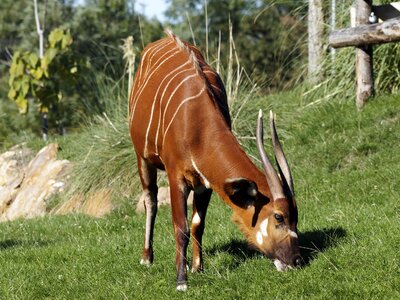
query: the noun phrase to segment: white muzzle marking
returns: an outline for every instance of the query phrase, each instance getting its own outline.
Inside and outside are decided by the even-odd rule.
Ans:
[[[288,228],[288,232],[290,236],[294,238],[298,238],[298,237],[297,233],[289,229]]]
[[[280,261],[281,260],[275,259],[274,262],[275,268],[276,266],[277,271],[282,272],[286,270],[287,270],[287,265]]]

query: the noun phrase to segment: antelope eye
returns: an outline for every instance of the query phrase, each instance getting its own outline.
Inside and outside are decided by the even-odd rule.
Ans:
[[[282,215],[280,214],[276,214],[278,213],[274,214],[275,219],[280,223],[282,223],[284,219]]]

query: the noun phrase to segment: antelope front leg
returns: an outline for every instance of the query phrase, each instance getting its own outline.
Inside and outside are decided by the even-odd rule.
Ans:
[[[202,251],[202,238],[205,226],[205,219],[207,210],[212,193],[212,189],[204,189],[202,190],[198,190],[194,192],[193,204],[192,227],[191,225],[192,231],[191,229],[193,239],[192,240],[193,249],[192,272],[200,272],[204,271]]]
[[[176,283],[177,285],[177,290],[181,291],[185,291],[187,288],[187,258],[186,256],[190,233],[189,228],[187,221],[187,202],[188,190],[186,186],[181,182],[176,181],[169,176],[171,199],[172,217],[173,221],[176,244],[176,257],[177,279]]]

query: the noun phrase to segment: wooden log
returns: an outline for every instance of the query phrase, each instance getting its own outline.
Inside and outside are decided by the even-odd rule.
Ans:
[[[356,48],[356,79],[357,83],[356,92],[356,107],[360,110],[365,104],[369,97],[373,95],[373,80],[372,61],[372,57],[373,51],[372,46],[363,45]],[[372,9],[372,0],[356,0],[356,24],[357,26],[369,23],[368,19]]]
[[[357,46],[379,44],[400,41],[400,18],[396,18],[380,23],[365,25],[361,25],[356,27],[343,29],[332,32],[329,36],[329,43],[331,47],[337,48],[351,46]]]

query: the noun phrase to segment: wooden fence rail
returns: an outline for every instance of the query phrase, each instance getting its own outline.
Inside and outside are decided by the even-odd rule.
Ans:
[[[366,25],[361,25],[357,27],[343,29],[332,32],[329,37],[329,43],[332,47],[336,48],[352,46],[358,46],[378,44],[400,41],[400,17],[393,19],[381,23]]]
[[[356,22],[356,27],[349,28],[333,31],[329,37],[329,45],[335,48],[352,46],[356,47],[356,80],[357,84],[356,93],[356,105],[358,109],[362,108],[367,100],[374,92],[373,71],[372,73],[373,61],[372,56],[373,52],[372,45],[400,41],[400,18],[396,12],[397,3],[394,5],[386,5],[386,8],[372,5],[372,0],[355,0]],[[369,19],[372,15],[372,12],[379,14],[388,10],[390,7],[390,16],[397,16],[381,23],[373,24],[369,24]]]

